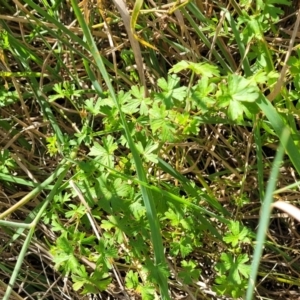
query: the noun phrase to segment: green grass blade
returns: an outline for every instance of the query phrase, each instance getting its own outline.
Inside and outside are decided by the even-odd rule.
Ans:
[[[227,19],[229,23],[235,38],[235,42],[237,43],[242,60],[243,67],[246,77],[248,77],[252,75],[249,62],[247,57],[245,54],[245,47],[241,40],[240,35],[240,33],[237,27],[236,26],[235,22],[231,15],[227,10],[225,13],[226,19]]]
[[[39,185],[30,192],[17,203],[4,212],[0,214],[0,219],[2,219],[27,203],[37,195],[48,186],[53,181],[64,172],[67,167],[68,169],[69,164],[65,162],[67,160],[63,160],[56,170],[57,171],[54,171],[52,175]]]
[[[10,221],[0,220],[0,226],[4,226],[14,228],[30,229],[32,226],[29,224],[16,222]]]
[[[264,197],[264,176],[263,169],[264,171],[263,158],[262,151],[261,132],[260,134],[261,126],[261,120],[258,118],[255,120],[256,117],[254,117],[254,125],[255,123],[254,130],[254,137],[256,148],[257,167],[258,181],[259,193],[260,197],[260,201],[262,201]]]
[[[13,272],[10,279],[8,286],[8,287],[3,298],[3,300],[9,300],[14,285],[21,267],[27,250],[29,246],[31,240],[34,233],[35,228],[32,227],[29,231],[23,245]]]
[[[12,175],[5,174],[0,172],[0,180],[3,182],[9,182],[26,186],[31,187],[35,187],[39,186],[39,184],[34,182],[29,181],[22,178],[17,177]],[[53,187],[53,185],[47,185],[43,188],[47,190],[51,190]]]
[[[83,63],[87,72],[89,78],[90,78],[93,85],[94,86],[96,86],[96,89],[102,93],[103,92],[101,87],[97,79],[91,69],[89,65],[89,62],[87,60],[83,59]]]
[[[90,51],[95,60],[97,66],[103,77],[111,96],[115,103],[120,113],[120,117],[130,149],[131,149],[134,160],[138,177],[140,181],[147,182],[146,175],[142,165],[142,161],[140,157],[133,141],[124,115],[123,114],[119,103],[102,59],[88,27],[84,20],[77,3],[75,0],[71,0],[72,6],[81,27],[90,49]],[[160,228],[151,191],[141,185],[141,190],[150,227],[155,259],[155,263],[158,268],[166,265]],[[162,299],[169,299],[167,277],[162,272],[158,272],[158,276],[157,281],[160,288]],[[102,91],[97,90],[98,93]]]
[[[268,119],[271,125],[279,138],[282,138],[282,134],[286,124],[285,123],[283,119],[276,110],[270,101],[268,101],[262,94],[257,102],[257,104],[259,107],[264,113]],[[300,153],[299,148],[297,147],[291,137],[290,135],[286,146],[286,151],[290,158],[290,159],[298,173],[299,175],[300,173],[300,159],[299,161]]]
[[[247,292],[246,296],[246,300],[252,300],[253,295],[254,293],[256,278],[263,249],[264,245],[271,212],[271,206],[273,199],[273,193],[276,187],[277,178],[284,153],[285,147],[287,144],[290,137],[288,129],[282,129],[282,133],[280,138],[281,142],[278,149],[273,165],[266,191],[266,195],[263,202],[262,210],[260,216],[259,225],[257,235],[257,243],[255,247],[254,256],[251,267],[251,271],[249,279]]]
[[[135,31],[135,28],[137,21],[140,10],[143,4],[143,0],[135,0],[135,4],[132,12],[130,23],[131,30],[134,34]]]

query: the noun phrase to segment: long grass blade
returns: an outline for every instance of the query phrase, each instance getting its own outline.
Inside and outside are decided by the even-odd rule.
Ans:
[[[12,274],[7,288],[5,294],[3,298],[3,300],[9,300],[14,285],[21,267],[27,250],[29,246],[31,240],[34,233],[35,228],[32,227],[29,231],[25,240],[14,269],[13,274]]]
[[[53,174],[38,186],[30,192],[18,202],[16,204],[12,206],[4,212],[0,214],[0,219],[2,219],[16,210],[20,208],[30,201],[32,199],[48,186],[52,182],[59,176],[68,168],[69,164],[67,164],[65,160],[63,160],[61,165],[57,168],[57,170],[53,172]]]
[[[125,117],[122,112],[121,108],[110,80],[102,59],[99,53],[94,40],[88,27],[80,11],[77,3],[75,0],[71,0],[72,6],[81,27],[90,49],[90,51],[94,58],[97,66],[103,77],[111,96],[115,103],[119,111],[122,124],[123,125],[127,140],[133,156],[139,181],[147,182],[145,171],[143,167],[142,161],[136,148],[130,133]],[[160,229],[152,194],[150,190],[141,185],[140,187],[145,206],[150,227],[155,259],[155,264],[158,270],[158,275],[157,281],[160,288],[162,299],[169,299],[167,278],[164,272],[159,272],[163,268],[166,266],[164,251]],[[99,93],[102,91],[95,90]],[[98,89],[96,85],[94,89]]]
[[[283,118],[279,114],[274,107],[271,102],[266,99],[262,94],[257,102],[257,104],[264,113],[268,119],[270,123],[277,135],[280,139],[283,137],[283,131],[286,125]],[[299,148],[297,147],[291,137],[290,135],[286,145],[286,151],[290,158],[296,170],[297,170],[298,174],[300,174],[300,159],[299,161],[300,153]]]
[[[249,279],[247,292],[246,296],[246,300],[252,300],[254,292],[255,285],[259,264],[263,249],[266,236],[267,229],[269,222],[271,211],[271,207],[273,199],[273,193],[275,189],[280,166],[281,164],[285,149],[286,146],[290,137],[289,132],[286,128],[284,128],[280,137],[281,143],[278,149],[273,165],[269,180],[267,187],[265,198],[263,202],[262,210],[260,216],[259,225],[257,235],[257,243],[255,247],[254,256],[251,267],[251,271]]]
[[[134,34],[135,32],[135,27],[137,22],[138,16],[140,12],[141,8],[143,4],[143,0],[136,0],[135,3],[132,13],[130,23],[131,30]]]
[[[235,39],[236,42],[239,48],[239,51],[242,58],[242,63],[245,74],[248,77],[252,75],[252,71],[251,71],[249,62],[247,56],[244,54],[246,54],[245,47],[241,40],[240,36],[240,32],[239,32],[235,22],[233,18],[229,12],[227,10],[225,13],[226,18],[228,21],[232,29]]]
[[[254,130],[254,137],[256,148],[257,169],[258,179],[258,185],[259,189],[260,201],[262,201],[264,197],[264,177],[263,168],[264,170],[263,161],[262,149],[261,134],[260,132],[261,128],[261,121],[258,117],[254,117],[254,125],[255,123]]]

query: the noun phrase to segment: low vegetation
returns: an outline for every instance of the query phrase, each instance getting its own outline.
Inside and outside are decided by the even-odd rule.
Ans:
[[[1,248],[1,263],[0,294],[2,299],[293,299],[299,299],[298,220],[300,158],[299,137],[300,53],[298,42],[300,17],[298,3],[286,0],[274,1],[223,1],[101,0],[65,1],[1,0],[0,31],[0,110]]]

